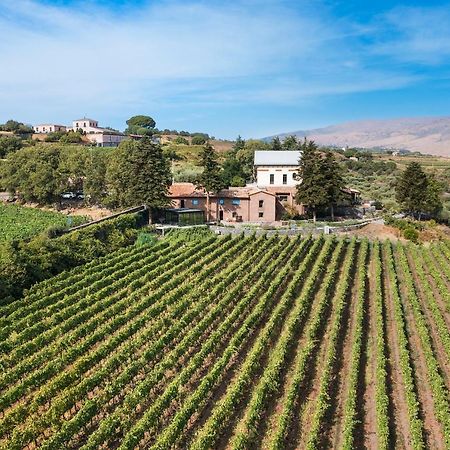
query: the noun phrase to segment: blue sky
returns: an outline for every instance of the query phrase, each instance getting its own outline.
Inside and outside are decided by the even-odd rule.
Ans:
[[[69,123],[72,119],[85,115],[98,119],[101,125],[123,129],[127,118],[135,114],[149,114],[156,120],[158,127],[192,131],[203,131],[222,138],[261,137],[277,133],[318,127],[350,120],[415,116],[450,115],[450,3],[431,1],[404,2],[386,1],[281,1],[237,0],[233,1],[59,0],[0,0],[0,122],[13,118],[32,124],[50,122]]]

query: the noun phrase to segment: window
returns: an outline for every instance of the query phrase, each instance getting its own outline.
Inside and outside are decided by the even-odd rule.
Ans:
[[[263,208],[264,204],[264,200],[259,200],[259,208]]]
[[[286,185],[287,183],[287,174],[283,174],[283,184]]]
[[[80,127],[79,126],[78,122],[77,124],[76,122],[76,128]]]
[[[220,205],[224,205],[225,202],[224,199],[219,199],[219,203]]]
[[[86,122],[84,122],[84,127],[86,127]]]
[[[280,202],[284,202],[288,201],[288,195],[284,194],[280,194],[279,193],[278,198]]]
[[[192,199],[192,205],[198,205],[199,204],[199,200],[197,199]]]
[[[270,174],[270,183],[271,185],[274,184],[274,174]]]
[[[185,200],[183,199],[181,199],[180,203],[180,207],[183,208],[185,208]]]
[[[240,205],[240,199],[232,199],[232,205]]]
[[[265,214],[263,212],[259,212],[258,216],[259,218],[263,218],[263,214]]]

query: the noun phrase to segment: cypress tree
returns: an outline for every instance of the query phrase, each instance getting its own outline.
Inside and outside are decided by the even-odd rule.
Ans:
[[[218,193],[223,187],[223,182],[219,164],[217,160],[217,155],[213,147],[208,143],[203,148],[200,157],[201,166],[203,170],[197,182],[197,187],[205,189],[207,200],[207,220],[210,221],[210,196]],[[216,206],[216,219],[218,222],[218,200]]]
[[[320,153],[316,144],[312,141],[307,141],[306,138],[300,147],[301,153],[299,163],[299,171],[296,177],[302,181],[297,185],[296,194],[296,202],[306,205],[313,215],[313,220],[315,223],[317,209],[329,205],[329,198],[328,175],[324,161]]]
[[[429,179],[419,163],[415,162],[411,162],[399,177],[396,184],[396,199],[408,213],[419,216],[419,221],[422,213],[427,210]]]

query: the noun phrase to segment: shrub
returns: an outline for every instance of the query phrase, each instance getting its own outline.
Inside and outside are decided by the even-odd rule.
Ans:
[[[408,226],[403,229],[403,236],[407,239],[415,243],[417,243],[418,242],[419,234],[417,230],[411,226]]]

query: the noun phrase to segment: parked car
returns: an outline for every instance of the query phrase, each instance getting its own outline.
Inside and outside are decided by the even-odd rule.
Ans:
[[[61,196],[64,199],[76,199],[77,197],[76,193],[72,192],[64,192],[66,193],[62,193]]]
[[[76,198],[80,200],[84,200],[85,198],[84,193],[81,191],[77,191],[76,194]]]

